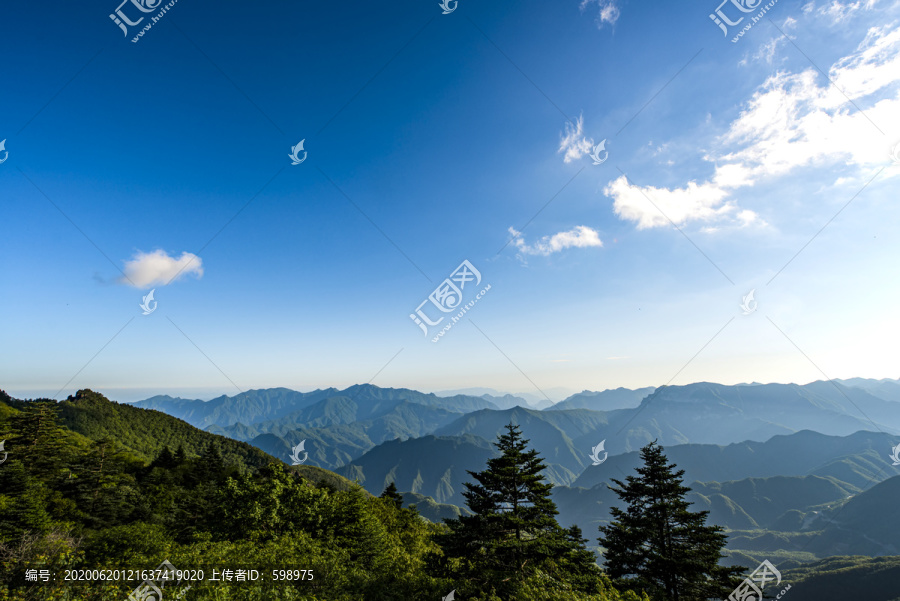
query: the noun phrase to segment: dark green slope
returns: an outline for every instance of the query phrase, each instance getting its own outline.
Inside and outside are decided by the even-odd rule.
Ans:
[[[837,556],[782,572],[783,585],[791,584],[791,589],[784,597],[793,601],[825,601],[830,599],[872,601],[900,601],[900,557],[887,557]]]
[[[413,507],[423,517],[434,523],[440,523],[445,519],[455,519],[463,515],[473,515],[466,507],[461,508],[455,505],[449,504],[438,503],[428,496],[409,492],[404,492],[400,494],[403,498],[403,507]]]
[[[860,493],[845,501],[834,502],[827,507],[816,507],[798,512],[787,512],[773,524],[773,530],[737,530],[730,533],[729,548],[740,550],[744,555],[762,559],[776,551],[786,555],[795,554],[799,556],[809,554],[819,558],[848,554],[873,556],[900,555],[900,520],[896,512],[897,499],[900,494],[900,476],[895,476]],[[775,526],[786,529],[779,531],[775,530]]]
[[[549,469],[546,476],[555,484],[570,484],[573,480],[573,476],[591,464],[589,457],[590,445],[587,449],[579,448],[573,441],[573,437],[578,437],[601,430],[606,426],[609,414],[581,409],[557,411],[540,411],[518,407],[502,411],[488,410],[470,413],[435,431],[436,436],[456,436],[471,434],[487,440],[495,440],[507,424],[512,423],[521,425],[533,447],[539,450]]]
[[[845,533],[848,538],[861,539],[876,546],[881,546],[881,551],[877,554],[889,554],[900,555],[900,488],[900,476],[896,476],[877,484],[848,500],[844,506],[829,513],[825,529],[835,533],[835,539],[841,533]]]
[[[162,413],[114,403],[86,389],[64,401],[15,401],[0,391],[0,439],[5,438],[9,455],[0,467],[0,598],[11,601],[124,599],[140,585],[141,576],[101,580],[63,578],[69,570],[152,569],[164,560],[183,570],[250,566],[265,576],[278,569],[293,568],[315,571],[315,582],[279,581],[264,577],[255,582],[196,580],[185,599],[428,599],[447,589],[446,582],[423,571],[436,527],[409,511],[398,511],[391,502],[375,498],[340,476],[312,466],[288,468],[249,445],[221,439]],[[57,577],[33,583],[22,576],[29,569],[47,570]],[[186,449],[189,453],[151,452],[165,444]],[[203,448],[199,457],[189,455],[192,448]],[[238,462],[251,468],[241,472],[235,468]],[[266,462],[259,470],[251,469],[256,461]],[[153,455],[149,462],[140,457]]]
[[[179,419],[158,411],[138,408],[130,404],[113,402],[98,393],[85,388],[61,402],[45,401],[57,405],[61,423],[68,429],[63,431],[64,443],[86,448],[94,441],[110,438],[129,450],[136,459],[150,461],[158,456],[165,446],[174,452],[180,447],[189,455],[200,456],[210,443],[217,444],[225,463],[256,469],[279,459],[290,461],[288,457],[277,457],[249,444],[201,430]],[[298,465],[286,469],[295,471],[318,486],[325,486],[338,490],[350,490],[354,483],[332,471],[311,465]],[[0,390],[0,423],[4,422],[20,408],[28,406],[32,402],[13,399]]]
[[[333,426],[326,428],[301,428],[290,431],[281,436],[271,433],[261,434],[251,440],[250,444],[286,462],[290,461],[291,450],[296,445],[305,440],[305,451],[309,453],[308,464],[330,469],[339,467],[362,455],[368,450],[374,447],[375,443],[366,435],[365,430],[357,424]]]
[[[143,409],[127,404],[113,402],[90,390],[81,390],[58,404],[62,423],[71,430],[93,440],[109,437],[131,450],[144,460],[153,460],[166,445],[173,451],[182,446],[189,455],[200,455],[212,440],[217,443],[226,462],[244,466],[258,468],[272,461],[271,457],[251,445],[202,431],[179,419],[158,411]]]
[[[689,498],[698,510],[711,510],[710,519],[718,524],[724,525],[732,529],[771,528],[776,520],[791,510],[803,510],[840,501],[858,492],[858,489],[832,479],[816,476],[794,477],[778,476],[769,478],[748,478],[743,480],[721,483],[702,483],[696,482],[691,485],[693,492]]]
[[[463,414],[459,412],[453,412],[441,407],[425,405],[408,401],[400,401],[384,404],[376,409],[369,406],[363,406],[348,397],[331,397],[303,410],[293,413],[278,420],[257,423],[252,426],[256,436],[261,433],[272,433],[281,436],[300,428],[319,429],[352,424],[378,442],[399,437],[406,438],[424,435],[432,432],[435,428],[448,423]],[[232,427],[225,429],[229,434],[233,434]]]
[[[11,398],[5,391],[0,390],[0,424],[7,424],[12,417],[21,415],[23,410],[32,405],[43,402],[54,406],[58,405],[55,401],[48,399],[29,401]],[[59,444],[65,447],[76,448],[83,451],[89,448],[93,439],[80,433],[67,429],[62,431]],[[15,457],[15,448],[16,444],[14,440],[8,440],[5,445],[5,450]],[[0,440],[7,436],[8,427],[0,427]],[[133,452],[134,459],[139,459],[138,454]]]
[[[305,447],[310,454],[310,463],[329,469],[336,469],[359,457],[380,443],[391,440],[415,438],[428,434],[439,426],[452,421],[462,415],[441,408],[400,401],[389,412],[374,419],[329,425],[324,427],[288,426],[282,423],[262,424],[257,426],[265,433],[257,435],[249,440],[251,444],[277,457],[287,460],[291,448],[303,440],[307,441]],[[230,434],[233,427],[224,430]]]
[[[460,437],[440,437],[430,436],[404,441],[395,440],[383,443],[349,464],[334,471],[350,480],[359,481],[371,494],[379,494],[390,482],[394,482],[398,489],[429,496],[439,502],[462,506],[465,502],[462,496],[462,483],[472,480],[465,470],[475,470],[484,466],[487,460],[495,456],[495,448],[485,440],[474,436],[469,435]]]

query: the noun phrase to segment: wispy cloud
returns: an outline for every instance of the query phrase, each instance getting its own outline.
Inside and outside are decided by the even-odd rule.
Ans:
[[[854,2],[841,2],[837,0],[833,0],[818,8],[817,13],[830,19],[833,24],[838,24],[844,21],[853,13],[861,8],[868,10],[874,7],[876,0],[868,0],[865,2],[858,1]],[[811,1],[810,5],[814,5]],[[804,10],[807,10],[805,5]]]
[[[580,7],[582,12],[592,5],[597,5],[598,9],[596,20],[597,27],[601,29],[606,25],[614,25],[620,16],[620,10],[617,4],[616,0],[582,0]]]
[[[198,256],[184,251],[179,258],[172,257],[162,250],[157,250],[149,253],[137,252],[132,260],[126,261],[124,271],[125,277],[119,279],[120,283],[131,285],[140,288],[163,285],[192,274],[198,278],[202,277],[203,273],[202,261]]]
[[[708,154],[704,159],[716,164],[712,177],[701,183],[691,181],[680,187],[633,186],[622,176],[605,186],[604,193],[614,199],[614,210],[620,218],[636,222],[638,229],[667,226],[670,220],[679,225],[693,221],[731,224],[742,226],[764,223],[755,212],[738,206],[732,194],[767,179],[783,177],[805,167],[832,168],[838,165],[854,168],[860,178],[868,168],[887,163],[889,143],[884,134],[892,141],[896,135],[880,131],[879,126],[893,125],[900,110],[900,95],[895,84],[900,81],[900,29],[871,28],[855,52],[835,62],[828,72],[834,86],[811,69],[798,73],[779,72],[769,77],[757,90],[718,142],[723,151]],[[875,100],[872,95],[889,89],[894,93]]]
[[[561,138],[557,153],[564,153],[564,162],[567,163],[579,159],[586,154],[590,153],[593,146],[593,140],[585,137],[583,131],[583,116],[579,116],[574,125],[570,122],[566,122],[565,127],[565,131]]]
[[[577,226],[571,230],[557,233],[551,236],[545,236],[531,245],[527,245],[520,232],[510,227],[509,232],[514,238],[513,243],[522,255],[539,255],[546,256],[570,248],[602,247],[603,245],[598,232],[586,226]]]

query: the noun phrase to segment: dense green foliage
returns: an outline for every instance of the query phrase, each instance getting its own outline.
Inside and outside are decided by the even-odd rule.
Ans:
[[[607,526],[601,526],[600,544],[605,548],[604,558],[608,573],[620,585],[630,589],[648,591],[654,599],[662,601],[692,601],[696,599],[724,598],[740,583],[742,568],[719,566],[726,540],[722,527],[705,525],[708,512],[692,512],[685,498],[690,489],[682,485],[683,470],[674,472],[675,464],[670,464],[659,445],[651,442],[640,451],[645,465],[637,469],[639,476],[628,476],[625,483],[615,479],[616,493],[627,505],[627,509],[612,508],[613,521]]]
[[[488,460],[486,471],[468,473],[477,483],[466,483],[465,498],[473,515],[446,520],[449,531],[435,537],[444,553],[432,562],[431,572],[451,578],[457,589],[466,599],[522,599],[538,583],[545,594],[573,594],[585,598],[609,594],[609,588],[578,528],[563,529],[556,520],[556,508],[550,497],[551,486],[542,475],[544,465],[536,450],[529,449],[517,426],[510,424],[495,444],[501,456]]]
[[[211,436],[185,422],[158,411],[141,409],[129,404],[111,402],[101,395],[89,390],[81,390],[58,405],[58,411],[61,422],[69,429],[93,440],[113,438],[142,459],[151,460],[167,446],[173,449],[181,446],[188,455],[199,455],[211,439],[215,439],[225,461],[243,468],[248,467],[258,468],[271,461],[271,457],[253,446],[221,436]]]
[[[359,486],[323,469],[303,466],[289,467],[257,450],[196,429],[172,417],[111,402],[91,391],[82,391],[65,401],[16,401],[0,395],[0,439],[6,439],[7,460],[0,467],[0,601],[48,600],[124,600],[144,579],[109,581],[65,581],[66,570],[153,570],[166,561],[179,570],[204,570],[208,578],[190,583],[188,600],[332,600],[349,601],[441,599],[457,586],[455,573],[425,569],[445,562],[439,541],[450,529],[423,519],[414,509],[402,508],[403,495],[389,487],[383,498],[373,497]],[[517,600],[588,599],[593,601],[636,600],[637,596],[620,597],[599,570],[577,529],[565,530],[546,521],[554,549],[565,552],[533,569],[529,566],[517,581]],[[211,582],[210,573],[224,569],[256,569],[263,577],[254,582]],[[311,579],[274,583],[272,570],[307,570],[315,576]],[[55,577],[46,583],[25,580],[25,570],[48,570]],[[169,582],[169,589],[183,590],[187,583]],[[499,589],[501,582],[487,582],[485,590]],[[482,599],[508,600],[484,592]]]

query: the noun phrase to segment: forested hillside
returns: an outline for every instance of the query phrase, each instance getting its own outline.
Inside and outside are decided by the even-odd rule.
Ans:
[[[472,601],[541,600],[636,601],[655,585],[609,579],[593,562],[607,560],[610,550],[597,547],[597,527],[611,524],[610,510],[624,505],[604,482],[589,489],[553,486],[561,465],[539,459],[536,450],[525,454],[537,495],[521,507],[543,507],[540,517],[521,516],[499,492],[479,501],[470,484],[477,468],[495,466],[477,477],[506,491],[499,479],[508,478],[506,450],[471,432],[490,435],[500,414],[523,418],[541,443],[560,441],[549,453],[557,462],[574,453],[569,438],[559,432],[573,431],[572,419],[583,410],[558,411],[547,421],[525,408],[488,412],[488,421],[458,419],[452,436],[426,436],[383,443],[336,473],[311,465],[290,466],[251,445],[198,429],[165,413],[114,402],[86,389],[62,401],[13,399],[0,391],[0,435],[7,458],[0,465],[0,600],[122,600],[141,583],[142,577],[108,581],[65,580],[66,570],[115,569],[150,570],[165,562],[179,570],[252,569],[271,577],[251,582],[191,582],[189,599],[346,600],[442,599],[451,591]],[[810,561],[848,552],[877,556],[898,555],[896,505],[900,480],[879,464],[878,452],[891,438],[887,435],[861,432],[844,438],[803,432],[757,444],[674,446],[672,455],[691,465],[690,474],[748,476],[735,480],[695,482],[682,500],[718,526],[729,549],[722,564],[748,570],[766,558],[792,570],[793,591],[820,591],[836,579],[871,601],[896,601],[890,594],[897,558]],[[641,462],[630,452],[591,470],[640,471]],[[497,525],[510,518],[517,528],[537,528],[518,543],[508,541],[509,529]],[[532,554],[525,563],[496,562],[489,550]],[[46,570],[57,577],[46,582],[25,580],[26,570]],[[304,579],[274,582],[278,570],[298,570]],[[758,477],[770,470],[799,474]],[[809,449],[829,449],[824,457]]]
[[[153,570],[166,561],[177,570],[256,570],[266,577],[254,582],[179,581],[168,585],[188,589],[186,599],[337,600],[443,599],[451,590],[468,590],[470,599],[495,599],[487,589],[483,594],[441,561],[443,550],[435,541],[447,528],[424,519],[414,510],[401,507],[413,503],[434,519],[460,517],[457,510],[417,495],[377,497],[335,474],[315,467],[290,467],[252,447],[202,431],[163,413],[116,404],[87,389],[59,403],[50,400],[20,401],[0,395],[0,433],[8,456],[0,466],[0,599],[5,601],[44,600],[123,600],[142,583],[141,570]],[[638,601],[639,596],[618,594],[595,565],[593,575],[570,580],[564,567],[552,567],[549,559],[533,563],[504,586],[523,591],[519,599],[589,599],[595,601]],[[90,570],[104,570],[138,570],[137,577],[111,581],[90,580]],[[27,570],[47,570],[48,582],[25,580]],[[537,587],[535,569],[552,569],[553,578]],[[583,543],[559,540],[558,544],[577,551]],[[290,575],[290,580],[273,581],[273,574]],[[66,574],[81,574],[78,580],[66,580]]]

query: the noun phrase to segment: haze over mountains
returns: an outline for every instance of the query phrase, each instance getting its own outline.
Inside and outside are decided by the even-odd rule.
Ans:
[[[520,397],[455,395],[443,397],[407,389],[382,388],[364,383],[341,390],[332,388],[304,393],[283,388],[248,391],[231,397],[223,396],[207,401],[158,396],[134,403],[139,407],[160,410],[200,428],[271,448],[282,441],[285,450],[303,438],[324,445],[312,457],[321,467],[338,468],[387,440],[415,438],[427,435],[454,436],[470,433],[492,441],[506,423],[534,424],[530,437],[550,463],[578,473],[588,464],[587,451],[603,439],[611,456],[636,450],[653,439],[663,444],[728,444],[747,440],[764,441],[776,435],[808,430],[841,437],[860,430],[900,434],[900,384],[892,380],[874,381],[860,380],[854,385],[820,381],[804,385],[786,384],[725,385],[706,383],[633,390],[623,389],[579,393],[541,411]]]
[[[710,510],[711,520],[728,528],[734,560],[763,551],[821,557],[848,552],[877,555],[897,553],[900,527],[882,527],[860,507],[886,507],[900,482],[900,467],[890,465],[889,451],[900,442],[900,381],[852,379],[805,384],[759,384],[725,385],[701,382],[682,386],[580,392],[552,405],[509,394],[434,394],[362,384],[339,390],[333,388],[303,393],[285,389],[252,390],[231,397],[223,396],[207,401],[156,396],[134,404],[140,407],[162,411],[203,429],[245,442],[290,463],[291,448],[303,440],[309,455],[306,464],[330,469],[378,494],[391,482],[418,502],[442,504],[444,514],[464,505],[463,484],[496,453],[493,443],[506,424],[515,422],[543,457],[563,524],[576,523],[592,537],[618,500],[609,488],[612,478],[622,479],[640,465],[638,449],[654,439],[664,446],[669,459],[685,471],[685,481],[694,488],[689,498],[698,508]],[[609,455],[600,465],[594,465],[589,451],[602,440]]]

